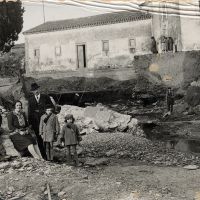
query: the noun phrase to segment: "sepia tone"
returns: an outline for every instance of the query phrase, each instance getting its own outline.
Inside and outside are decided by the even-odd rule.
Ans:
[[[0,200],[122,200],[200,200],[200,132],[200,2],[196,0],[179,0],[161,1],[157,0],[119,1],[104,0],[100,1],[75,1],[71,0],[37,1],[20,0],[11,2],[1,0],[0,5],[0,34],[0,170]],[[10,13],[16,13],[17,7],[23,15],[13,18]]]

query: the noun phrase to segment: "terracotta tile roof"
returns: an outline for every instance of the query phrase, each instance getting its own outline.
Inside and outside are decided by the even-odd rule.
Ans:
[[[98,15],[81,18],[69,19],[66,20],[52,21],[47,22],[33,28],[24,32],[24,34],[32,34],[36,33],[49,32],[63,30],[74,29],[88,27],[93,26],[97,26],[111,24],[126,22],[131,21],[135,21],[139,20],[150,19],[152,15],[140,12],[132,11],[124,11],[120,12],[116,12]]]

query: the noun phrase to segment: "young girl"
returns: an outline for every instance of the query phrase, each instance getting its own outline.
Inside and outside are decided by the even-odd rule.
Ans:
[[[42,116],[40,122],[39,132],[43,140],[46,153],[47,159],[49,161],[53,161],[53,143],[56,139],[56,137],[59,133],[60,132],[60,128],[57,116],[53,113],[53,109],[52,105],[47,105],[46,108],[46,113],[43,115]]]
[[[69,114],[65,116],[65,124],[62,129],[60,138],[64,140],[64,144],[66,148],[67,154],[67,159],[69,163],[71,160],[71,151],[73,152],[74,156],[75,167],[76,166],[80,166],[78,159],[78,156],[76,148],[77,144],[82,140],[77,126],[74,123],[75,119],[74,119],[73,115]]]

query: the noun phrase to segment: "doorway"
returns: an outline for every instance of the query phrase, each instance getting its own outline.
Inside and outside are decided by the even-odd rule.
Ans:
[[[82,45],[77,45],[77,66],[79,69],[86,68],[86,45],[84,44],[80,44]]]

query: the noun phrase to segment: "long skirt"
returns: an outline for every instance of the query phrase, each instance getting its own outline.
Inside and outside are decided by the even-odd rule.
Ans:
[[[15,134],[10,136],[11,140],[13,143],[16,150],[20,152],[21,151],[25,150],[28,146],[32,144],[35,145],[36,143],[35,139],[29,134],[25,135],[21,135],[18,133]]]

